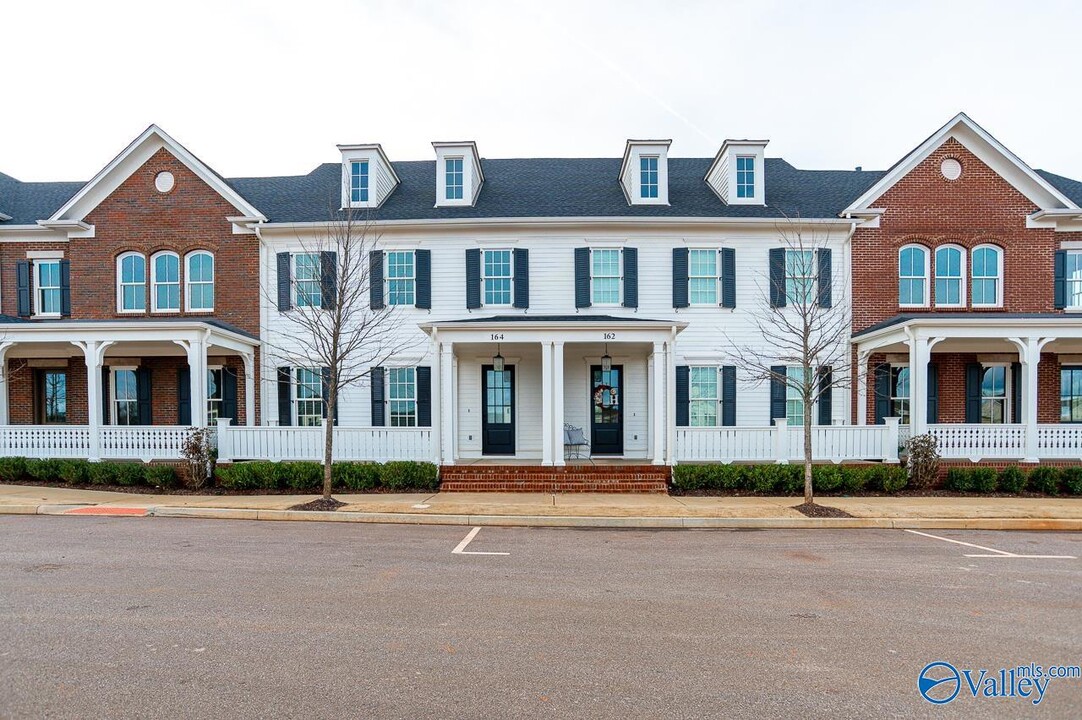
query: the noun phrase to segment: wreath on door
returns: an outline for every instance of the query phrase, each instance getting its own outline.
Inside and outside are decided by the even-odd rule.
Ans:
[[[595,406],[606,408],[614,407],[615,394],[613,386],[605,384],[600,384],[595,386],[594,399]]]

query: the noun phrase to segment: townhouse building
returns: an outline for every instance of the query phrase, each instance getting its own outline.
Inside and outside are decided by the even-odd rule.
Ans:
[[[655,480],[676,462],[785,460],[799,456],[793,428],[804,415],[801,400],[783,382],[760,382],[741,367],[740,354],[777,352],[780,369],[791,363],[756,330],[765,313],[803,292],[853,331],[837,340],[853,357],[845,367],[816,367],[820,377],[848,380],[820,396],[813,411],[817,456],[832,460],[893,460],[906,433],[934,431],[958,458],[1044,460],[1077,458],[1082,403],[1082,277],[1082,183],[1030,168],[963,114],[957,116],[888,171],[802,170],[766,154],[766,140],[727,140],[712,158],[671,158],[668,140],[628,140],[621,158],[484,159],[473,142],[436,142],[433,161],[392,161],[378,144],[340,145],[338,159],[301,176],[224,179],[158,128],[150,127],[89,183],[22,183],[0,174],[0,349],[5,374],[0,413],[3,454],[67,453],[71,456],[157,458],[171,453],[189,425],[215,425],[227,459],[298,458],[317,449],[324,419],[325,368],[294,366],[290,349],[307,342],[289,316],[335,279],[337,256],[312,249],[347,212],[366,219],[370,313],[393,311],[396,353],[343,392],[334,424],[343,457],[432,459],[452,478],[475,482],[527,466],[555,473],[588,457],[588,467],[656,469]]]

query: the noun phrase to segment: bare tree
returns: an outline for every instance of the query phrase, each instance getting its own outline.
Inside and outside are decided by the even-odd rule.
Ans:
[[[769,271],[759,286],[761,298],[750,313],[757,331],[754,343],[726,343],[733,351],[733,362],[749,384],[760,385],[767,382],[785,389],[787,400],[790,389],[802,403],[804,486],[804,502],[814,503],[812,472],[813,460],[812,438],[813,408],[820,399],[837,388],[850,388],[853,365],[849,349],[850,316],[847,302],[835,306],[831,288],[848,286],[833,280],[842,273],[834,272],[826,233],[818,234],[796,219],[788,219],[777,227],[783,244],[771,253]]]
[[[302,238],[298,236],[299,252],[294,253],[289,268],[279,268],[279,277],[288,272],[288,288],[280,280],[275,292],[265,289],[268,302],[290,308],[281,314],[285,324],[291,327],[292,342],[279,342],[268,351],[292,367],[309,369],[319,373],[326,429],[323,458],[323,498],[330,501],[332,493],[333,426],[343,389],[366,382],[372,369],[414,346],[413,333],[403,332],[397,317],[397,306],[380,302],[376,308],[371,301],[372,283],[370,253],[376,252],[380,240],[369,217],[349,208],[338,211],[332,210],[332,218],[323,230]],[[289,382],[298,383],[295,371]],[[383,287],[375,289],[382,298]]]

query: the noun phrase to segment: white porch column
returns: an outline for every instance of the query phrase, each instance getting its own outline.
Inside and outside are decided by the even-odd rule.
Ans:
[[[907,342],[909,346],[910,411],[911,436],[927,433],[927,368],[930,357],[930,340],[926,338],[911,336]]]
[[[868,393],[868,363],[870,356],[870,351],[861,351],[857,350],[857,364],[855,370],[857,374],[857,416],[855,425],[866,425],[867,421]]]
[[[434,404],[434,411],[431,418],[432,460],[437,466],[441,463],[442,453],[441,447],[442,441],[442,394],[441,345],[436,339],[437,331],[433,331],[433,352],[432,385],[431,391]]]
[[[89,448],[88,459],[93,463],[101,460],[101,435],[103,398],[102,377],[103,358],[106,350],[114,342],[110,341],[71,341],[83,351],[85,363],[87,368],[87,398],[88,406]]]
[[[551,341],[541,342],[542,378],[542,392],[541,405],[542,427],[542,465],[549,466],[554,465],[554,454],[555,439],[553,435],[554,428],[553,395],[553,349]]]
[[[564,341],[554,341],[552,352],[553,356],[552,363],[553,376],[552,387],[553,409],[554,465],[559,466],[565,465],[565,455],[563,449],[564,405]]]
[[[454,465],[455,461],[454,412],[453,398],[454,394],[454,381],[453,364],[454,360],[453,343],[444,342],[440,344],[440,360],[439,364],[440,376],[439,388],[440,396],[440,404],[439,409],[441,438],[439,442],[443,465]]]
[[[256,425],[255,408],[255,375],[254,371],[255,365],[254,353],[243,353],[242,357],[245,376],[245,403],[246,425],[251,426]]]
[[[666,344],[664,353],[666,370],[664,414],[659,418],[663,420],[665,431],[664,455],[667,464],[671,466],[676,464],[675,441],[675,419],[676,415],[675,378],[676,374],[675,363],[675,350],[674,346],[676,333],[675,328],[671,333],[669,340]]]
[[[667,425],[663,409],[666,405],[665,382],[665,375],[667,364],[665,345],[663,342],[654,342],[653,347],[653,370],[652,387],[653,391],[652,406],[652,413],[649,419],[653,427],[653,437],[652,441],[653,453],[653,465],[663,465],[666,461],[665,447],[666,429]]]
[[[1018,349],[1022,375],[1021,382],[1021,398],[1015,400],[1022,403],[1021,410],[1021,417],[1025,433],[1025,445],[1023,462],[1036,464],[1039,460],[1038,441],[1038,411],[1039,373],[1040,353],[1049,339],[1030,338],[1008,338]]]
[[[0,344],[0,425],[6,425],[10,423],[9,410],[9,395],[10,389],[8,383],[8,373],[6,357],[8,350],[15,344],[12,342],[4,342]]]
[[[199,337],[191,340],[174,340],[174,342],[185,350],[189,367],[190,381],[190,389],[191,423],[193,427],[205,427],[207,423],[207,346],[204,338]]]

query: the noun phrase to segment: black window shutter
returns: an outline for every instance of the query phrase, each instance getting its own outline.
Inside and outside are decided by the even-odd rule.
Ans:
[[[1011,415],[1010,422],[1015,423],[1021,423],[1021,411],[1022,407],[1021,384],[1022,367],[1020,363],[1016,362],[1011,364]]]
[[[380,427],[385,425],[384,404],[384,368],[380,367],[373,367],[370,371],[370,391],[371,423],[373,427]]]
[[[833,392],[832,377],[832,369],[828,366],[823,366],[818,369],[819,388],[818,395],[818,421],[820,425],[832,425],[832,396]]]
[[[110,387],[111,371],[108,366],[103,366],[101,371],[102,375],[102,422],[104,426],[110,424]]]
[[[321,285],[321,308],[328,310],[335,311],[337,300],[337,278],[338,274],[337,253],[333,251],[322,251],[320,255]]]
[[[415,307],[422,309],[431,309],[431,251],[427,249],[417,249],[415,253],[416,288],[415,297]]]
[[[736,280],[735,257],[735,249],[731,248],[722,248],[720,252],[721,262],[721,281],[722,289],[721,306],[725,308],[736,308]]]
[[[884,424],[884,418],[891,414],[891,367],[888,363],[875,365],[874,372],[874,424],[880,425]]]
[[[331,369],[325,366],[321,368],[321,393],[322,405],[321,414],[323,418],[327,418],[329,402],[329,388],[331,376]],[[338,399],[337,397],[333,421],[334,426],[338,424],[338,405],[340,401],[340,394]]]
[[[146,367],[139,367],[136,371],[136,379],[137,401],[138,423],[141,425],[152,425],[152,373],[150,368]]]
[[[186,365],[177,369],[177,393],[178,415],[178,424],[184,426],[191,426],[191,385],[190,368]]]
[[[820,307],[829,308],[832,306],[832,251],[828,248],[819,248],[816,252],[817,259],[818,303]]]
[[[1067,253],[1063,250],[1057,250],[1054,256],[1054,305],[1055,309],[1063,309],[1067,307],[1066,278],[1066,259]]]
[[[481,250],[477,248],[469,248],[465,250],[466,273],[466,309],[477,309],[481,307]]]
[[[32,314],[31,299],[31,265],[29,261],[21,260],[16,262],[17,272],[17,315],[20,317],[28,317]]]
[[[288,426],[292,425],[292,369],[287,366],[277,368],[278,408],[278,422],[280,426]]]
[[[60,312],[62,317],[71,317],[71,311],[70,272],[70,260],[66,260],[59,261],[60,280],[61,308]]]
[[[787,418],[786,405],[787,390],[786,375],[786,366],[771,366],[770,393],[770,412],[771,424],[773,424],[773,420]]]
[[[735,366],[723,366],[721,369],[722,426],[736,426],[736,370]]]
[[[590,248],[575,248],[574,253],[575,297],[575,308],[591,307]]]
[[[786,303],[785,280],[785,248],[774,248],[769,250],[769,294],[771,307],[784,307]]]
[[[290,254],[286,252],[277,253],[277,303],[279,311],[285,311],[290,310],[292,306],[291,287],[291,277]]]
[[[937,364],[929,363],[927,367],[927,390],[928,394],[927,411],[927,423],[936,425],[939,421],[939,384],[938,380],[939,376]]]
[[[528,249],[520,249],[513,250],[514,272],[514,299],[513,306],[517,308],[528,308],[529,304],[530,288],[529,284],[530,280],[529,273],[529,253]]]
[[[676,402],[676,426],[686,427],[690,425],[690,366],[682,365],[675,368],[676,373],[675,378]]]
[[[237,395],[237,375],[235,370],[231,368],[225,367],[222,370],[222,399],[220,407],[220,417],[229,418],[231,425],[239,425]]]
[[[638,273],[637,248],[624,248],[622,252],[623,257],[624,289],[623,307],[638,308]]]
[[[672,279],[672,296],[674,308],[684,308],[689,307],[689,249],[685,247],[673,248],[672,255],[673,262]]]
[[[373,250],[369,252],[369,275],[370,309],[380,309],[384,308],[384,275],[383,252],[379,250]]]
[[[965,371],[965,395],[966,399],[965,412],[965,423],[981,423],[981,395],[982,367],[980,363],[967,363]]]
[[[431,394],[432,390],[431,375],[431,367],[427,366],[417,366],[416,371],[417,393],[417,418],[418,426],[423,427],[432,427],[432,405]]]

